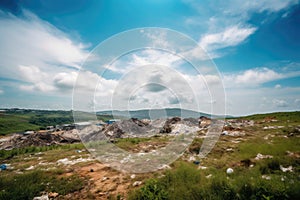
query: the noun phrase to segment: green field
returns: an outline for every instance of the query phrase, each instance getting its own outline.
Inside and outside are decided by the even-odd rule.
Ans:
[[[7,109],[6,112],[0,113],[0,135],[4,135],[19,132],[23,132],[29,130],[37,130],[44,129],[48,126],[52,126],[64,124],[70,124],[74,122],[72,111],[60,111],[38,110],[34,110],[12,109]],[[99,115],[96,117],[100,120],[106,121],[113,118],[112,116],[106,115]]]

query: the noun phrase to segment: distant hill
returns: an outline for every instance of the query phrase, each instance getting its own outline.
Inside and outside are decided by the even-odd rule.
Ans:
[[[190,110],[181,109],[177,108],[168,108],[164,109],[150,109],[152,110],[147,109],[130,111],[121,111],[117,110],[109,111],[101,111],[97,112],[97,115],[109,115],[120,116],[128,118],[148,119],[168,118],[178,116],[184,118],[190,118],[188,117],[194,118],[198,118],[201,116],[211,117],[211,115],[206,113],[198,112]]]

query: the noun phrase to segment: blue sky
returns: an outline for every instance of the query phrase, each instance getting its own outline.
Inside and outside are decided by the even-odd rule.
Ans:
[[[226,106],[228,114],[237,115],[278,111],[300,110],[300,5],[298,0],[258,0],[248,1],[232,0],[228,1],[166,0],[113,0],[107,1],[63,0],[30,0],[16,1],[4,0],[0,4],[0,107],[44,108],[49,109],[72,109],[72,89],[82,62],[88,57],[90,51],[100,43],[112,36],[121,32],[136,28],[147,27],[161,27],[175,30],[187,35],[197,42],[210,56],[220,71],[226,94]],[[155,59],[166,55],[150,52],[141,52],[127,57],[122,66],[129,63]],[[112,76],[102,81],[104,86],[113,90],[115,84]],[[185,77],[196,83],[195,76]],[[162,64],[175,64],[161,59]],[[148,98],[158,98],[152,93]],[[148,96],[138,91],[139,96]],[[164,106],[175,106],[166,102]],[[90,75],[97,78],[97,74]],[[105,105],[98,108],[105,109]],[[210,111],[204,108],[199,110]],[[89,87],[87,83],[83,86]]]

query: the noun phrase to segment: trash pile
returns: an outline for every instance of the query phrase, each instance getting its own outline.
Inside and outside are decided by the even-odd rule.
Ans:
[[[247,127],[254,126],[254,122],[253,120],[249,120],[233,119],[229,119],[231,120],[226,120],[226,122],[223,128],[222,134],[220,135],[237,136],[245,136],[246,132],[245,134],[244,128]]]
[[[29,135],[24,135],[16,134],[9,139],[0,143],[0,150],[4,149],[7,150],[16,148],[20,148],[30,146],[46,146],[63,144],[80,142],[80,140],[75,130],[71,130],[71,131],[48,132],[39,132],[33,133]]]
[[[89,127],[86,127],[85,130],[81,131],[80,134],[83,141],[101,140],[105,137],[111,139],[120,138],[137,137],[144,136],[148,137],[153,136],[159,134],[185,134],[197,132],[200,128],[199,127],[199,119],[187,118],[183,119],[179,117],[174,117],[169,119],[163,119],[149,120],[144,119],[140,120],[136,118],[125,120],[118,121],[114,123],[110,124],[98,129],[97,132],[95,127],[92,131],[88,131]]]

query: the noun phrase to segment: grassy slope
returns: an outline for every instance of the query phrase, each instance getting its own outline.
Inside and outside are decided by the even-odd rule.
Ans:
[[[9,110],[4,113],[0,113],[0,135],[4,135],[17,132],[22,132],[28,130],[39,130],[40,128],[44,128],[49,125],[57,125],[70,123],[74,123],[73,117],[71,111],[58,111],[36,110],[19,110],[17,111]],[[100,120],[106,121],[113,118],[112,116],[106,115],[100,115],[96,117]]]
[[[29,130],[38,130],[39,128],[39,126],[29,123],[29,120],[30,116],[26,115],[8,114],[0,114],[0,135],[3,135],[11,133],[24,131]]]

